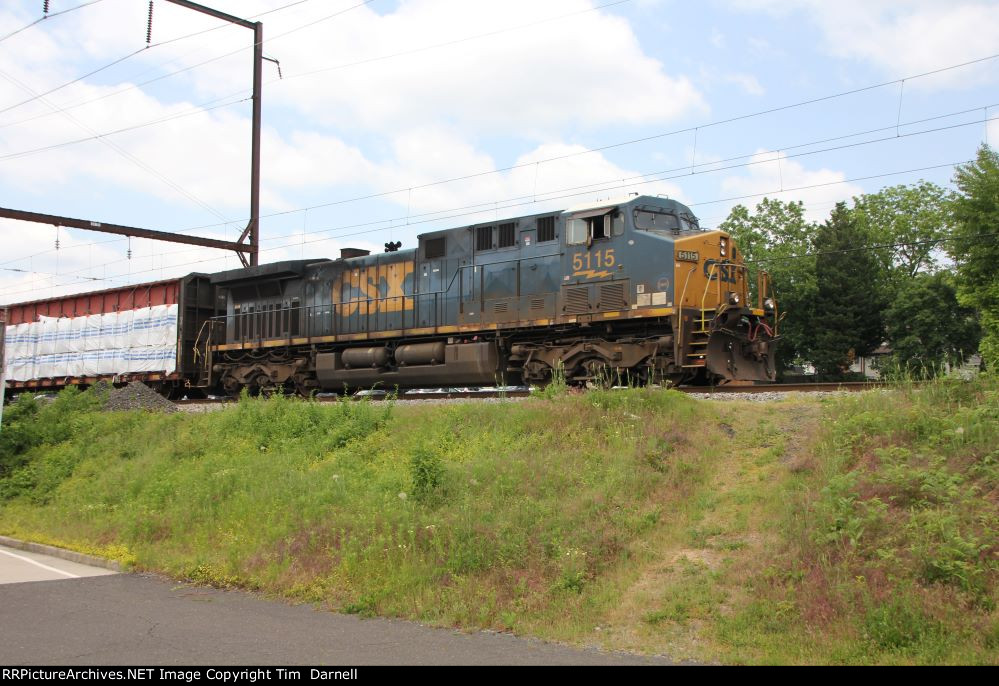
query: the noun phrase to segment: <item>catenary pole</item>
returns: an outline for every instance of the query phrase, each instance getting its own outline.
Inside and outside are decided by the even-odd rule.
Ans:
[[[237,242],[241,243],[249,237],[249,265],[254,266],[258,265],[259,242],[260,151],[262,103],[263,24],[244,19],[186,0],[166,0],[174,4],[250,29],[254,31],[254,62],[252,102],[251,167],[250,220]],[[237,253],[242,260],[242,253]]]

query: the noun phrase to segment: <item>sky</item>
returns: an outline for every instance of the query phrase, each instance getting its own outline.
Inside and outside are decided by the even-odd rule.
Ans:
[[[260,262],[337,257],[344,246],[381,251],[388,240],[413,248],[421,232],[548,211],[635,193],[668,196],[688,204],[706,228],[719,225],[737,203],[753,207],[765,197],[804,202],[809,217],[822,222],[836,203],[892,185],[931,181],[949,188],[955,164],[972,160],[979,145],[999,142],[999,2],[978,0],[706,0],[696,3],[673,0],[209,0],[203,5],[264,23],[264,55],[280,63],[264,62]],[[155,0],[150,44],[147,40],[147,0],[50,0],[50,17],[42,19],[43,0],[4,0],[0,5],[0,207],[235,240],[249,219],[252,32],[162,0]],[[0,305],[237,267],[240,261],[229,252],[0,219]]]

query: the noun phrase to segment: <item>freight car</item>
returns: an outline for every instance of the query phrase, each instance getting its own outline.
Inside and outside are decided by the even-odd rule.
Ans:
[[[195,392],[190,389],[198,385],[200,368],[195,357],[195,345],[198,335],[214,313],[214,300],[208,275],[194,273],[181,278],[8,305],[5,354],[7,387],[12,393],[56,389],[69,385],[90,385],[101,379],[116,384],[140,379],[168,396]]]
[[[346,248],[338,260],[297,260],[212,274],[218,312],[200,345],[209,366],[209,383],[219,383],[228,393],[291,390],[307,395],[315,390],[543,383],[560,373],[571,383],[649,382],[706,383],[728,380],[773,380],[777,305],[767,292],[766,274],[759,275],[757,307],[749,306],[749,277],[737,247],[726,232],[701,230],[691,210],[675,200],[644,196],[422,234],[416,248],[402,251],[390,243],[382,255]]]
[[[673,200],[643,196],[422,234],[414,250],[387,243],[385,254],[345,248],[339,259],[290,261],[11,306],[8,329],[7,378],[12,390],[137,379],[148,381],[164,392],[311,392],[373,388],[546,383],[559,373],[576,385],[627,382],[711,383],[729,380],[773,380],[777,314],[764,273],[758,276],[756,306],[749,306],[749,276],[737,247],[726,232],[702,230],[689,208]]]

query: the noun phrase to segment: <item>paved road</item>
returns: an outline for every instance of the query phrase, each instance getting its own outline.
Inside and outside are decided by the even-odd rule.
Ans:
[[[581,650],[500,634],[483,633],[463,634],[401,621],[361,618],[318,611],[309,606],[292,606],[244,593],[189,586],[149,575],[120,574],[0,585],[0,665],[105,664],[214,665],[293,664],[350,665],[383,664],[448,664],[491,665],[495,664],[610,665],[671,664],[663,659],[653,660],[625,654],[610,654],[593,649]]]
[[[110,575],[116,573],[109,570],[76,563],[41,554],[0,546],[0,584],[5,584],[86,577],[93,576]]]

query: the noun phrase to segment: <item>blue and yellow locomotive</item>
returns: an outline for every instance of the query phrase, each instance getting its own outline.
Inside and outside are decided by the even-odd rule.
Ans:
[[[756,306],[749,305],[749,276],[736,246],[725,232],[701,229],[690,209],[674,200],[642,196],[424,234],[415,249],[399,250],[391,243],[381,255],[347,248],[337,260],[297,260],[212,274],[218,313],[203,344],[211,383],[219,383],[229,392],[283,388],[309,393],[315,390],[543,383],[562,372],[570,383],[644,382],[707,383],[729,380],[774,380],[775,302],[767,294],[766,275],[759,275]]]

